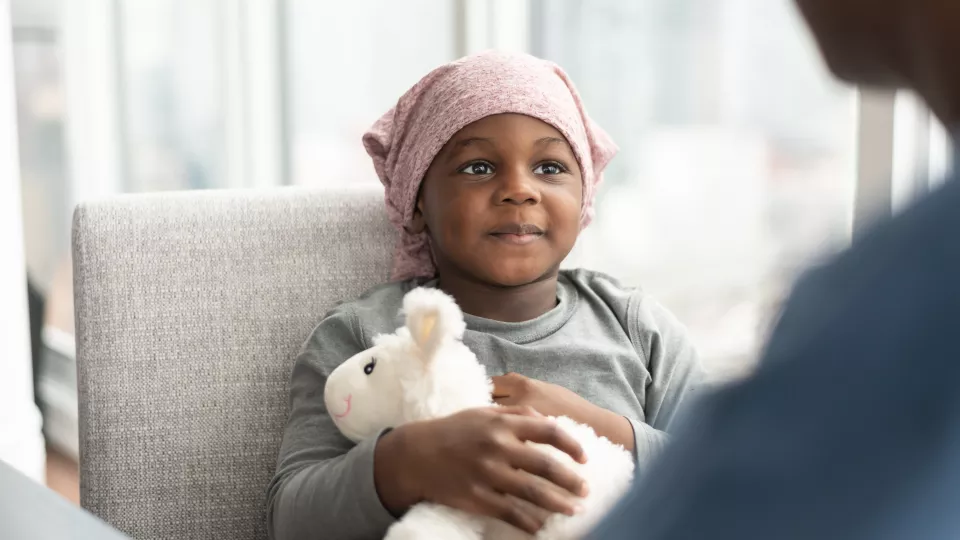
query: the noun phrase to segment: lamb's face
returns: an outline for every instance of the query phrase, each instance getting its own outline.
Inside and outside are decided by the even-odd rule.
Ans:
[[[388,344],[381,343],[350,358],[333,371],[327,380],[324,393],[324,401],[328,412],[342,433],[356,443],[375,435],[382,430],[396,425],[402,400],[401,378],[398,372],[398,352]]]
[[[480,391],[474,402],[483,403],[490,394],[485,388],[485,376],[474,356],[460,343],[465,327],[462,314],[453,299],[439,290],[418,288],[406,293],[403,303],[406,324],[393,334],[377,336],[373,347],[350,358],[331,373],[325,386],[324,401],[329,413],[342,433],[355,442],[369,438],[385,428],[397,426],[405,419],[413,420],[435,417],[443,410],[438,395],[440,381],[453,385],[455,395],[464,386],[457,381],[456,374],[472,364],[477,371]],[[466,354],[454,355],[448,361],[461,363],[444,363],[446,370],[436,366],[436,358],[452,346],[459,346]]]

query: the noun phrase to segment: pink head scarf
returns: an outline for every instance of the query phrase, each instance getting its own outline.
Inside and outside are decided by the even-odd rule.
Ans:
[[[436,273],[427,232],[413,233],[407,228],[413,217],[420,184],[433,160],[447,142],[464,127],[488,116],[505,113],[523,114],[549,123],[567,139],[579,163],[583,180],[581,229],[591,221],[596,187],[602,179],[602,171],[618,150],[611,138],[588,117],[578,93],[567,75],[556,64],[524,54],[489,51],[460,59],[433,70],[402,96],[396,105],[375,123],[363,137],[363,143],[385,188],[385,200],[390,221],[401,233],[394,256],[391,280],[404,280],[417,277],[434,277]]]

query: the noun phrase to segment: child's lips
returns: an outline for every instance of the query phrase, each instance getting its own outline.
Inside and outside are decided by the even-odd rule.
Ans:
[[[503,242],[514,245],[526,245],[536,241],[543,237],[545,233],[543,229],[533,224],[521,223],[511,223],[499,227],[493,230],[490,235]]]
[[[526,234],[506,233],[492,233],[491,236],[492,236],[500,241],[510,244],[517,245],[526,245],[534,242],[540,239],[544,235],[541,233],[530,233]]]

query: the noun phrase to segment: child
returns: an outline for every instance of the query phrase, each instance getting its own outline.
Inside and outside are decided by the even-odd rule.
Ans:
[[[667,311],[639,290],[625,289],[609,276],[582,270],[558,270],[591,217],[595,188],[617,147],[588,117],[570,80],[556,65],[526,55],[486,52],[440,67],[420,81],[363,138],[386,190],[387,209],[400,234],[391,281],[328,313],[306,344],[294,367],[291,386],[291,411],[268,499],[268,526],[273,538],[378,538],[411,505],[427,500],[498,518],[533,533],[551,512],[574,512],[575,496],[586,494],[581,479],[523,443],[527,440],[552,444],[582,461],[581,448],[540,415],[568,415],[633,452],[641,467],[661,445],[683,399],[699,380],[699,364],[684,330]],[[416,286],[438,287],[454,297],[463,310],[468,327],[464,340],[494,376],[495,401],[507,407],[466,411],[448,418],[400,426],[355,446],[338,432],[325,407],[322,393],[327,375],[343,361],[370,346],[373,335],[394,332],[403,295]]]

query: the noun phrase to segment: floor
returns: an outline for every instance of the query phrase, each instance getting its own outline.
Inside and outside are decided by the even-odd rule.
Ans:
[[[48,447],[47,451],[46,474],[47,486],[54,491],[75,504],[79,505],[79,475],[78,466],[76,462],[53,449]]]

